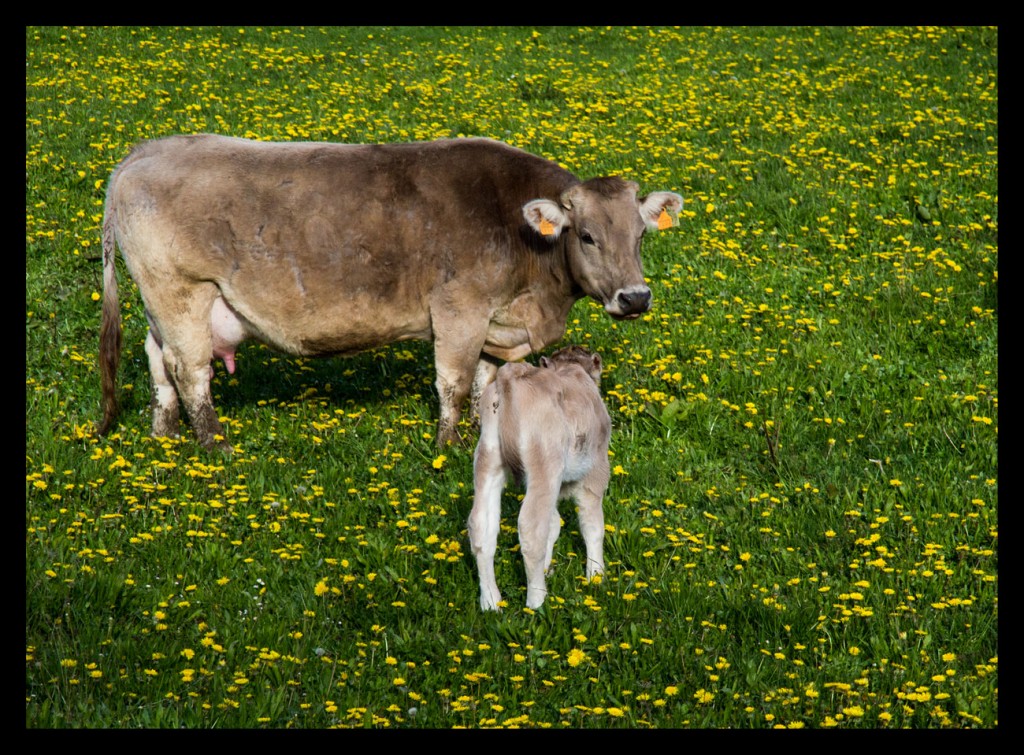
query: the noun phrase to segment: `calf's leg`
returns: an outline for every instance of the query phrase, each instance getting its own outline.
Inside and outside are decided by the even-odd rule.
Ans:
[[[494,575],[494,561],[500,525],[500,511],[501,497],[506,479],[506,471],[501,461],[497,440],[496,424],[485,421],[481,430],[481,438],[476,450],[474,460],[474,501],[468,523],[468,531],[471,548],[476,560],[480,584],[480,603],[482,610],[498,610],[501,597]]]
[[[593,466],[586,475],[573,485],[573,495],[578,505],[580,532],[585,542],[587,558],[586,575],[589,578],[604,572],[603,546],[604,532],[603,498],[608,487],[610,476],[607,443],[604,443],[599,449]]]
[[[557,509],[557,501],[561,481],[548,470],[530,469],[527,490],[519,513],[518,526],[521,552],[524,562],[527,581],[527,608],[536,609],[542,605],[547,593],[545,576],[552,559],[553,547],[560,528],[560,520]]]
[[[581,484],[577,489],[576,496],[579,514],[579,521],[580,531],[585,543],[586,555],[586,576],[590,578],[597,574],[603,574],[604,570],[603,549],[604,527],[603,504],[603,489],[598,491]]]

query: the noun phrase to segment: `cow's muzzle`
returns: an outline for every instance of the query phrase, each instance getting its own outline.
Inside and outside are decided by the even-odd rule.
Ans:
[[[617,319],[634,319],[650,309],[652,298],[651,290],[645,286],[639,286],[619,290],[612,299],[605,306],[606,311],[613,317]]]

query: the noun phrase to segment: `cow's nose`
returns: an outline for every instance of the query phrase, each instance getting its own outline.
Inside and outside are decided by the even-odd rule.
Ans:
[[[621,311],[625,314],[630,314],[639,313],[647,311],[650,307],[652,297],[651,292],[648,288],[638,289],[639,290],[620,291],[617,295],[617,302]]]

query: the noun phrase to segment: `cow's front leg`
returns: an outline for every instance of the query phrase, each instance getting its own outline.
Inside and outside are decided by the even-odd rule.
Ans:
[[[481,354],[480,359],[476,367],[470,398],[470,419],[476,422],[480,422],[480,403],[483,392],[494,380],[500,364],[500,360],[486,354]]]
[[[475,372],[478,365],[486,332],[475,333],[466,331],[465,321],[473,321],[473,317],[464,313],[457,323],[449,319],[441,323],[435,322],[435,354],[436,386],[439,398],[439,422],[437,442],[441,448],[451,443],[462,443],[458,427],[464,405],[471,392]]]
[[[437,442],[439,447],[444,447],[450,444],[460,444],[462,440],[458,427],[461,415],[461,408],[470,392],[470,380],[456,368],[452,369],[447,366],[438,365],[436,385],[439,398],[439,420]]]

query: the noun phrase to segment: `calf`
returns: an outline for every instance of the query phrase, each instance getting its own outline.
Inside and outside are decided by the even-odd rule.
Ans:
[[[527,607],[535,609],[542,605],[546,594],[545,577],[561,525],[556,503],[563,498],[575,499],[579,510],[579,525],[586,547],[586,577],[603,573],[603,497],[609,481],[608,451],[611,421],[599,391],[602,357],[575,345],[541,358],[539,368],[525,363],[505,363],[483,393],[480,402],[480,435],[474,458],[474,502],[468,523],[469,538],[477,563],[480,582],[480,603],[482,610],[498,610],[501,596],[494,577],[494,559],[500,524],[501,496],[509,473],[527,486],[517,523],[527,580]]]

